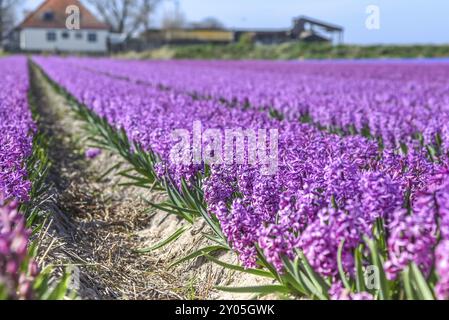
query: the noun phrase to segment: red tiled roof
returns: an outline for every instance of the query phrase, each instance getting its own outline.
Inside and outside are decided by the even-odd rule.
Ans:
[[[80,21],[80,25],[81,29],[109,29],[108,25],[100,21],[78,0],[46,0],[34,11],[28,15],[25,19],[19,26],[19,28],[66,28],[66,18],[67,20],[66,8],[71,5],[75,5],[79,7],[81,20]],[[44,20],[44,14],[48,12],[53,12],[53,18],[49,21]]]

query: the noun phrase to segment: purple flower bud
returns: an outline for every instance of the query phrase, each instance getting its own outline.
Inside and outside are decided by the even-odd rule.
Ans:
[[[85,154],[88,159],[94,159],[98,157],[102,152],[101,149],[95,148],[88,148],[90,149],[86,150]]]

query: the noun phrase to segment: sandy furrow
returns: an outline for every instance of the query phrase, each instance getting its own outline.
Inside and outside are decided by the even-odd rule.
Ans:
[[[106,168],[117,161],[111,154],[103,154],[94,161],[88,161],[84,155],[83,139],[85,135],[81,123],[70,110],[62,96],[58,95],[40,73],[34,70],[32,80],[34,93],[40,118],[40,128],[50,139],[49,155],[52,163],[49,180],[52,187],[50,192],[52,200],[48,205],[50,216],[46,240],[41,244],[41,259],[47,263],[59,265],[75,265],[73,286],[79,286],[80,297],[84,299],[177,299],[185,297],[174,276],[164,271],[162,266],[158,266],[152,257],[140,255],[132,251],[141,240],[136,234],[149,226],[149,217],[138,195],[129,193],[117,186],[118,181],[107,178],[99,180],[100,176]]]

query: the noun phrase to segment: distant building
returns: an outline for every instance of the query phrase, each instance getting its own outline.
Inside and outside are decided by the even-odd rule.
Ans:
[[[342,43],[344,30],[339,26],[303,16],[294,19],[292,28],[275,30],[271,29],[216,29],[199,29],[195,28],[185,29],[176,29],[170,30],[156,29],[148,30],[141,35],[141,39],[145,46],[156,47],[162,45],[172,44],[174,45],[207,43],[214,44],[227,44],[240,41],[244,37],[255,43],[266,44],[277,44],[294,41],[303,42],[317,42]]]
[[[192,29],[168,29],[164,30],[158,29],[152,29],[145,32],[142,36],[146,43],[154,44],[155,46],[167,44],[196,44],[207,43],[226,44],[234,41],[234,35],[232,31],[221,29],[190,28]]]
[[[294,19],[294,26],[290,32],[292,37],[300,40],[313,42],[316,41],[321,41],[337,43],[341,44],[343,41],[344,29],[337,25],[328,23],[304,16]]]
[[[12,36],[13,41],[21,51],[44,52],[69,52],[92,53],[105,53],[108,49],[108,45],[109,27],[98,19],[78,0],[46,0],[34,11],[30,13],[20,25],[16,29]],[[77,6],[80,10],[80,30],[69,30],[66,26],[66,18],[67,20],[66,8],[72,5]]]

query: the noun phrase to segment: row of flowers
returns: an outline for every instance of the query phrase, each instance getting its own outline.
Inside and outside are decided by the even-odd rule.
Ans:
[[[27,58],[20,56],[13,56],[0,59],[0,135],[0,299],[51,299],[62,298],[65,294],[67,277],[63,283],[51,285],[51,279],[50,268],[41,273],[35,257],[36,252],[32,234],[40,225],[36,218],[40,210],[35,204],[40,201],[39,194],[44,186],[44,176],[48,163],[41,136],[34,121],[28,98],[30,90],[29,72]]]
[[[45,71],[48,76],[78,101],[118,130],[123,129],[129,139],[137,143],[144,151],[156,154],[161,160],[153,163],[156,176],[159,180],[172,182],[176,193],[188,203],[204,202],[208,215],[201,215],[213,226],[213,220],[217,221],[216,235],[222,235],[228,245],[237,252],[244,267],[253,272],[263,265],[281,284],[278,290],[316,298],[354,299],[379,298],[448,298],[448,244],[449,213],[447,203],[449,192],[448,158],[443,154],[430,156],[427,151],[413,144],[408,149],[394,148],[379,149],[376,142],[360,136],[342,136],[322,131],[311,125],[292,120],[280,121],[256,110],[229,106],[216,100],[200,99],[181,93],[117,78],[93,70],[90,60],[78,60],[74,64],[65,59],[52,57],[37,57],[33,60]],[[278,171],[272,175],[262,174],[262,164],[178,164],[171,161],[171,152],[175,143],[171,136],[173,129],[193,130],[191,125],[199,120],[204,128],[227,129],[276,129],[279,133],[278,156]],[[360,279],[362,272],[372,265],[378,268],[380,285],[368,289]],[[177,207],[179,212],[190,213],[190,209]],[[210,142],[204,140],[201,149],[206,150]],[[162,62],[157,68],[163,69],[168,63]],[[190,193],[199,186],[200,193]],[[108,126],[97,120],[104,129]],[[119,62],[114,62],[113,73]],[[373,70],[372,78],[379,75]],[[131,154],[140,150],[128,150]],[[130,66],[124,61],[124,68]]]
[[[26,226],[25,216],[18,212],[19,201],[24,202],[28,201],[32,183],[27,178],[26,160],[31,154],[34,134],[36,130],[35,124],[28,106],[27,97],[29,86],[28,72],[26,58],[22,57],[13,57],[0,59],[0,106],[0,215],[0,298],[13,299],[18,298],[29,299],[33,297],[32,282],[37,273],[37,265],[35,261],[29,259],[28,252],[28,245],[30,237],[30,231]]]
[[[67,63],[139,82],[190,93],[198,97],[210,97],[233,104],[237,103],[243,106],[276,110],[281,116],[291,120],[302,118],[330,128],[338,128],[348,132],[358,132],[382,138],[384,145],[394,147],[402,143],[409,145],[417,140],[449,150],[449,92],[446,80],[449,74],[449,64],[442,62],[423,63],[416,62],[277,62],[245,61],[241,62],[199,61],[125,61],[106,59],[68,58]]]

